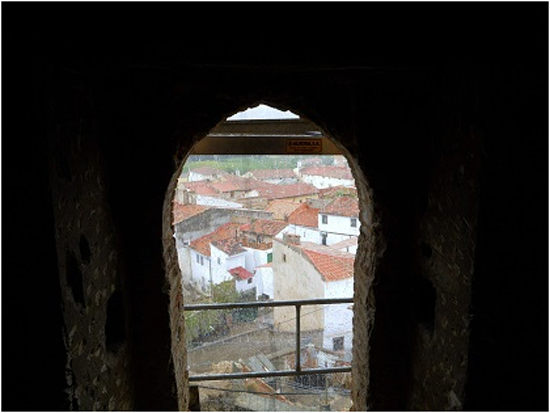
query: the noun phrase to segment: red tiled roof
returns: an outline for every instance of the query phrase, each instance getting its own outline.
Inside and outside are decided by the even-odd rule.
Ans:
[[[245,280],[253,277],[253,274],[241,266],[238,266],[227,271],[231,274],[231,275],[241,280]]]
[[[195,193],[201,195],[209,196],[218,194],[218,191],[214,190],[207,181],[197,181],[193,182],[187,182],[183,184],[184,187],[190,191]]]
[[[324,214],[343,216],[350,217],[359,217],[359,210],[358,199],[351,197],[337,197],[320,211]]]
[[[173,204],[173,208],[172,212],[173,220],[172,224],[174,225],[182,221],[191,217],[199,214],[209,209],[209,207],[201,205],[189,204],[182,204],[175,202]]]
[[[233,237],[229,238],[221,239],[210,242],[212,245],[225,253],[230,256],[232,256],[246,251],[237,240]]]
[[[296,210],[289,215],[288,220],[289,223],[302,226],[313,228],[318,228],[318,215],[319,209],[311,207],[305,203],[302,203]]]
[[[270,185],[260,180],[254,179],[256,178],[243,177],[231,174],[227,174],[222,177],[222,181],[232,182],[239,190],[248,191],[254,190],[265,186],[266,185]]]
[[[302,250],[319,272],[326,282],[341,280],[352,277],[354,273],[354,265],[355,255],[337,250],[332,249],[329,247],[307,242],[303,242],[298,247]]]
[[[239,190],[242,190],[240,185],[234,182],[224,181],[220,181],[218,182],[214,182],[210,183],[210,187],[217,191],[222,193],[227,192],[231,192]]]
[[[259,234],[263,234],[271,236],[274,236],[281,232],[288,224],[287,223],[275,220],[259,219],[249,223],[241,226],[241,230],[245,232],[253,232]]]
[[[291,213],[298,209],[302,204],[298,202],[295,202],[283,200],[273,200],[267,207],[265,211],[273,213],[273,219],[283,220],[288,219]]]
[[[296,178],[296,175],[292,169],[264,169],[260,170],[253,170],[249,173],[255,178],[261,180],[273,179]]]
[[[201,237],[194,240],[190,243],[190,247],[203,255],[207,256],[211,256],[210,247],[210,243],[220,240],[228,238],[235,238],[241,224],[235,223],[227,223],[217,228],[215,231],[214,231]]]
[[[294,184],[283,185],[269,184],[264,184],[265,186],[258,189],[261,195],[269,200],[291,198],[318,194],[318,190],[315,186],[305,183],[296,183]]]

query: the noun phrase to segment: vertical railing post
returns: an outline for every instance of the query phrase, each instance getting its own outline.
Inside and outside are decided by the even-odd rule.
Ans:
[[[300,304],[296,304],[296,371],[299,372],[301,371],[301,354],[300,347],[301,337],[300,333],[301,329],[300,320],[301,305]]]

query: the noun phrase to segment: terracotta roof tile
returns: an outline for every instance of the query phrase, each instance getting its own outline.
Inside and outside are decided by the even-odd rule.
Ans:
[[[174,225],[193,216],[197,215],[209,209],[209,207],[201,205],[189,204],[182,204],[175,202],[173,204],[173,208],[172,212],[173,220],[172,224]]]
[[[211,242],[211,244],[225,253],[230,256],[234,256],[235,255],[246,251],[241,245],[239,241],[238,241],[233,237],[222,239],[216,240]]]
[[[232,182],[235,186],[236,190],[245,191],[259,190],[267,188],[268,189],[276,185],[253,178],[247,177],[243,177],[229,174],[222,177],[222,182]]]
[[[209,186],[218,192],[222,193],[227,192],[231,192],[235,191],[242,190],[242,186],[234,182],[225,181],[221,181],[219,182],[213,182],[209,184]]]
[[[288,222],[292,224],[313,228],[318,228],[318,215],[319,209],[311,207],[305,203],[301,203],[299,208],[292,212],[288,218]]]
[[[296,183],[294,184],[283,185],[269,184],[263,184],[266,185],[257,189],[261,195],[269,200],[291,198],[318,194],[318,190],[315,186],[305,183]]]
[[[227,223],[217,228],[215,231],[214,231],[201,237],[194,240],[190,243],[190,247],[203,255],[207,256],[211,255],[210,247],[210,243],[220,240],[228,238],[234,238],[238,232],[241,224],[233,223]]]
[[[319,272],[326,282],[336,281],[353,277],[354,273],[354,267],[355,255],[341,251],[332,249],[329,247],[307,242],[304,242],[298,247],[302,250]]]
[[[200,195],[210,196],[211,195],[217,195],[219,192],[213,189],[209,184],[209,182],[205,181],[197,181],[193,182],[187,182],[183,184],[184,187],[190,191]]]
[[[273,213],[273,219],[283,220],[288,219],[291,213],[298,209],[302,204],[298,202],[295,202],[283,200],[273,200],[267,207],[265,210]]]
[[[227,271],[231,274],[231,275],[241,280],[245,280],[253,277],[253,274],[241,266],[238,266]]]
[[[296,178],[297,176],[292,169],[264,169],[260,170],[253,170],[249,173],[255,178],[261,180],[273,179]]]
[[[274,236],[281,232],[288,224],[285,222],[274,220],[263,219],[259,219],[247,224],[242,225],[241,230],[245,232],[253,232],[259,234],[263,234],[271,236]]]
[[[351,217],[359,217],[359,209],[358,200],[353,197],[339,197],[336,198],[326,206],[321,209],[321,213],[325,214],[342,216]]]

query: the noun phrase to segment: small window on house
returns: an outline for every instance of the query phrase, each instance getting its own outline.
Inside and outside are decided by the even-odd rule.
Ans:
[[[336,351],[340,351],[344,349],[344,337],[336,337],[334,338],[333,339],[333,350]]]
[[[250,277],[247,281],[248,284],[252,284],[253,279],[251,278]]]
[[[328,217],[327,215],[323,215],[321,216],[322,220],[322,224],[328,224]]]
[[[283,262],[286,262],[286,254],[282,254],[282,258]]]
[[[271,263],[273,260],[273,253],[271,252],[267,254],[267,263]]]
[[[357,226],[357,219],[355,218],[351,218],[351,227],[356,228]]]
[[[199,254],[196,254],[196,262],[199,263],[200,263],[200,258]]]
[[[220,265],[221,265],[221,259],[219,256],[217,259],[217,264]]]

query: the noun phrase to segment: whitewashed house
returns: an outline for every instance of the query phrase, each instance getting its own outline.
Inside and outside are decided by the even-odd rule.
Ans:
[[[232,268],[228,271],[235,280],[235,288],[237,292],[241,293],[245,293],[249,291],[254,291],[254,297],[257,298],[257,286],[259,277],[254,277],[256,276],[241,266],[237,266],[239,267]]]
[[[321,244],[321,237],[318,225],[318,215],[319,209],[311,207],[308,203],[301,203],[298,208],[291,213],[287,218],[288,226],[284,232],[288,234],[298,235],[302,241],[308,242],[312,242],[317,244]],[[278,238],[282,239],[282,236]]]
[[[325,246],[307,242],[301,242],[300,236],[286,236],[281,240],[275,240],[273,248],[274,252],[273,270],[274,290],[274,300],[297,300],[317,298],[353,298],[353,270],[355,255]],[[309,306],[302,311],[301,322],[301,330],[306,331],[323,331],[323,347],[332,350],[349,352],[352,347],[352,323],[353,313],[350,304],[332,304],[328,305]],[[278,307],[274,309],[274,329],[285,332],[293,332],[295,328],[295,308]]]
[[[331,202],[319,210],[318,221],[318,227],[320,232],[322,245],[330,245],[352,237],[357,237],[360,232],[359,207],[357,198],[351,197],[337,197]]]
[[[211,276],[213,284],[216,285],[233,279],[232,275],[229,270],[240,267],[244,267],[246,251],[235,238],[226,238],[212,241],[210,245],[211,249]]]
[[[202,291],[204,293],[210,293],[212,282],[210,275],[210,255],[192,247],[190,247],[190,257],[189,261],[191,266],[190,270],[190,279],[187,280],[197,289]]]
[[[284,222],[265,219],[255,219],[248,223],[231,222],[220,226],[214,231],[191,242],[188,246],[191,278],[191,283],[205,293],[209,293],[212,286],[234,279],[236,290],[240,292],[256,289],[256,297],[267,295],[273,298],[272,275],[266,270],[261,270],[256,274],[256,268],[272,262],[273,238],[282,233],[287,226]],[[264,282],[260,279],[264,274],[269,278]]]
[[[232,277],[227,273],[227,268],[220,270],[222,266],[221,259],[223,256],[219,248],[212,248],[212,243],[225,239],[238,237],[240,224],[236,223],[226,223],[218,228],[214,231],[190,242],[188,247],[189,251],[189,258],[191,270],[188,281],[197,287],[204,293],[209,293],[212,286],[226,280]],[[229,269],[238,266],[238,264],[231,267],[231,262]],[[214,257],[212,257],[212,251],[214,251]],[[225,261],[223,265],[227,265]]]
[[[279,236],[280,238],[289,224],[281,221],[266,219],[257,219],[241,227],[241,240],[242,246],[248,250],[247,259],[245,268],[250,271],[254,271],[256,267],[261,266],[272,261],[273,257],[273,239]]]
[[[214,167],[203,166],[205,167],[200,167],[189,171],[187,178],[188,182],[205,181],[205,180],[214,181],[219,179],[227,173]]]
[[[312,185],[319,189],[322,189],[335,186],[355,187],[355,182],[351,170],[348,166],[310,166],[298,170],[299,176],[302,181]]]

